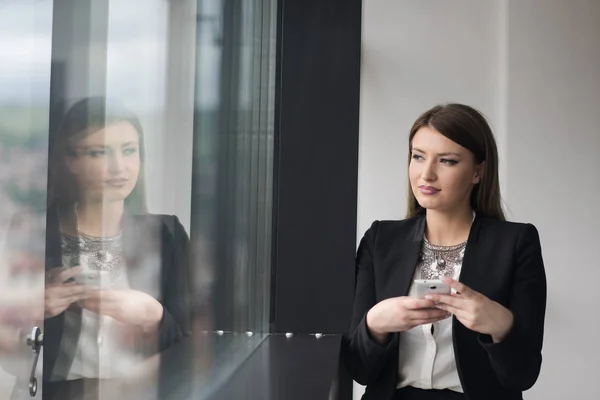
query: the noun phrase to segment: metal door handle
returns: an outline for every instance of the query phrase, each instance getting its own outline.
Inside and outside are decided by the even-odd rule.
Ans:
[[[32,330],[31,334],[27,336],[26,342],[28,346],[32,348],[32,350],[35,354],[34,362],[31,371],[29,383],[29,392],[31,397],[35,397],[37,393],[37,380],[35,376],[38,360],[43,343],[44,334],[39,327],[35,326]]]

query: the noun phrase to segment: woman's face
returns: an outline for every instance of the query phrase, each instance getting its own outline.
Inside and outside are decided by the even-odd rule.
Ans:
[[[421,127],[414,136],[411,145],[411,159],[409,167],[409,177],[412,190],[419,204],[425,209],[440,211],[454,211],[470,207],[470,196],[473,186],[480,181],[483,173],[483,163],[476,164],[472,152],[456,143],[429,127]]]
[[[80,196],[80,201],[100,202],[121,201],[130,195],[134,188],[139,176],[141,164],[139,150],[139,135],[135,128],[129,122],[121,122],[91,133],[76,141],[72,146],[73,153],[68,156],[66,161],[68,169],[73,176],[77,185]]]

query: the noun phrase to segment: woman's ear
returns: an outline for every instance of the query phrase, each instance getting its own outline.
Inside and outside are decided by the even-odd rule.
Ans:
[[[77,158],[69,155],[68,154],[65,158],[64,164],[66,168],[66,171],[73,175],[78,175],[80,167],[77,164]]]
[[[475,172],[472,183],[475,184],[479,184],[483,178],[485,170],[485,161],[482,162],[476,166]]]

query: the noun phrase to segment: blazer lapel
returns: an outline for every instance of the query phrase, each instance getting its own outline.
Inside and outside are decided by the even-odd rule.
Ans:
[[[165,245],[165,227],[160,217],[147,214],[126,214],[123,225],[123,247],[125,266],[127,273],[130,288],[136,290],[145,292],[160,299],[162,287],[160,279],[162,272],[161,268],[165,252],[163,248]]]
[[[383,276],[389,277],[383,288],[380,300],[395,297],[408,295],[414,276],[419,256],[425,228],[425,216],[420,216],[415,218],[412,226],[408,235],[404,232],[398,232],[398,236],[387,244],[392,247],[383,263],[384,267]]]
[[[44,379],[48,380],[53,376],[66,378],[74,359],[82,323],[81,319],[82,311],[80,307],[75,307],[70,310],[75,314],[75,318],[72,319],[69,327],[65,330],[65,325],[66,321],[64,312],[52,318],[45,319],[44,324],[44,354],[43,369]],[[62,267],[62,252],[59,207],[48,207],[46,219],[46,270],[56,267]],[[57,362],[60,356],[60,366]]]
[[[484,277],[482,275],[483,270],[482,267],[484,267],[478,259],[478,244],[482,229],[484,218],[477,215],[476,216],[471,228],[468,239],[462,264],[461,271],[459,277],[460,282],[473,289],[478,291]]]

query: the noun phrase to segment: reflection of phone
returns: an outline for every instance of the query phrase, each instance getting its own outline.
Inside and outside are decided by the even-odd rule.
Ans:
[[[429,294],[451,294],[451,288],[440,280],[414,280],[416,296],[418,298],[423,298]]]
[[[108,271],[84,271],[74,276],[74,281],[78,284],[93,286],[102,286],[103,282],[107,282]]]

